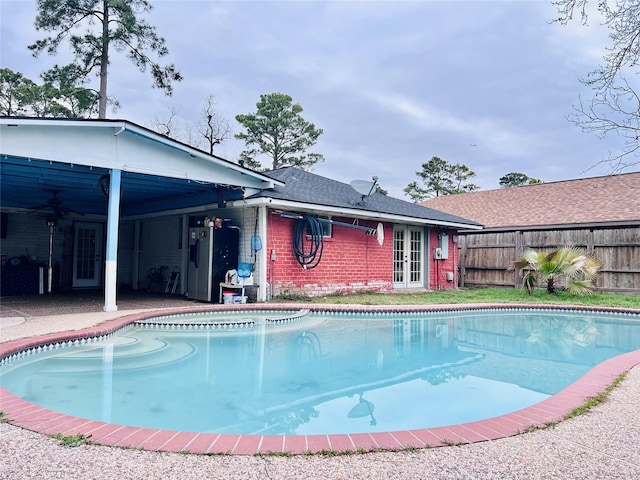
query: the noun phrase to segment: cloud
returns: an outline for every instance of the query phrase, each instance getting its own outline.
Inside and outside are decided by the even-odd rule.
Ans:
[[[575,22],[566,27],[550,22],[557,14],[550,1],[241,1],[199,1],[156,1],[148,20],[166,40],[170,53],[166,60],[175,63],[185,80],[175,85],[173,98],[151,87],[151,79],[118,53],[112,59],[110,94],[118,98],[123,106],[115,116],[148,125],[155,116],[166,117],[170,106],[177,109],[183,122],[196,121],[206,96],[215,94],[217,113],[230,119],[237,132],[241,128],[233,120],[236,114],[254,111],[260,94],[277,91],[289,94],[304,107],[303,116],[325,132],[313,150],[322,153],[327,160],[314,171],[342,181],[379,175],[383,186],[395,196],[403,197],[402,189],[413,179],[421,164],[434,156],[467,165],[479,174],[474,181],[484,188],[497,188],[500,176],[515,170],[549,181],[576,177],[614,150],[616,138],[602,139],[583,133],[565,119],[580,95],[590,94],[578,80],[599,64],[608,33],[594,17],[587,28]],[[32,29],[36,2],[0,0],[2,64],[37,80],[38,74],[58,61],[60,57],[31,58],[26,46],[41,35]],[[217,153],[235,159],[244,146],[233,139],[218,147]]]

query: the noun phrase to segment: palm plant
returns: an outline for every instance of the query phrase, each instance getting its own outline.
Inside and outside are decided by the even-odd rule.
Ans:
[[[566,246],[549,252],[538,252],[528,249],[521,259],[514,262],[512,268],[523,272],[523,288],[531,295],[536,283],[536,273],[540,276],[542,282],[546,282],[546,289],[549,294],[555,293],[555,282],[560,277],[568,277],[567,288],[569,293],[579,295],[592,293],[594,288],[593,281],[597,275],[600,264],[593,256],[585,253],[575,246]]]

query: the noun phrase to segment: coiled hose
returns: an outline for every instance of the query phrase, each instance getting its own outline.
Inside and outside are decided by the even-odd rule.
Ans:
[[[303,268],[308,269],[314,268],[319,264],[322,257],[323,249],[323,227],[321,221],[316,217],[306,215],[294,224],[293,247],[296,258],[298,262]]]

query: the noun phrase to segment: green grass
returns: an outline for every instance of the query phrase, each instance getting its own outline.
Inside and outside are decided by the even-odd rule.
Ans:
[[[353,304],[366,305],[424,305],[447,304],[486,303],[504,303],[571,305],[600,306],[630,308],[640,308],[640,296],[608,293],[597,293],[581,296],[570,295],[564,291],[559,291],[553,295],[548,294],[545,289],[537,289],[530,297],[524,290],[516,289],[479,288],[442,291],[434,291],[415,293],[380,293],[368,292],[349,294],[336,294],[313,298],[297,295],[287,295],[275,298],[274,301],[288,300],[307,303]]]
[[[88,440],[91,435],[82,434],[66,436],[62,434],[54,434],[50,437],[56,439],[61,443],[58,443],[62,446],[69,447],[74,447],[86,444]]]
[[[565,415],[564,420],[567,420],[583,414],[587,413],[596,406],[604,402],[610,395],[614,388],[618,386],[627,376],[628,372],[624,372],[616,378],[612,384],[607,387],[604,391],[593,397],[589,397],[584,404]]]

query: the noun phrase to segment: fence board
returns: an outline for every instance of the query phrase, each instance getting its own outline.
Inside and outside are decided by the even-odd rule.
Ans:
[[[520,287],[522,278],[519,273],[508,270],[514,261],[522,256],[526,248],[545,251],[568,245],[573,245],[592,253],[602,265],[601,271],[595,283],[598,290],[604,291],[640,294],[640,227],[621,228],[513,231],[505,232],[479,232],[460,234],[458,238],[458,246],[460,250],[460,286],[473,287],[489,286]]]

